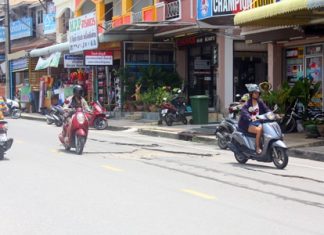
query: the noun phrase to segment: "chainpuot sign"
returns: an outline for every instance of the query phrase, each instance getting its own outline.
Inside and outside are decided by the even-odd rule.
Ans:
[[[98,35],[96,17],[96,12],[92,12],[77,18],[71,19],[69,21],[69,42],[70,44],[69,49],[70,53],[84,51],[84,50],[95,49],[98,47]]]

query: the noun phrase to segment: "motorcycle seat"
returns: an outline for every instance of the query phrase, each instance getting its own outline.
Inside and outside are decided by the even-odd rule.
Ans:
[[[250,133],[241,129],[237,130],[245,135],[245,136],[253,138],[256,138],[256,134]]]

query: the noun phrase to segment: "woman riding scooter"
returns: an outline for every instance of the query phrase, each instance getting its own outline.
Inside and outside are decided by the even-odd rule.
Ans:
[[[257,155],[262,153],[261,145],[260,147],[260,142],[262,134],[262,125],[259,121],[258,123],[256,116],[264,114],[270,111],[270,110],[260,98],[260,89],[258,85],[256,84],[246,84],[246,86],[250,95],[250,98],[242,108],[241,111],[241,115],[238,123],[240,130],[241,128],[244,132],[248,132],[256,135],[256,151]]]

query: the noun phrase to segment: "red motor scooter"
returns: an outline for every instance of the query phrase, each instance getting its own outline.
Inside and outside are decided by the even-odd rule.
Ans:
[[[88,120],[82,109],[83,108],[77,108],[73,113],[73,114],[70,121],[64,123],[62,132],[59,136],[59,138],[61,142],[64,146],[66,150],[70,150],[71,148],[75,148],[76,153],[80,156],[83,152],[84,147],[87,139],[88,134],[89,124]]]
[[[105,108],[101,106],[101,105],[98,101],[94,102],[94,101],[90,103],[92,110],[91,112],[86,112],[86,117],[88,118],[90,126],[95,128],[98,130],[103,130],[107,128],[108,124],[107,120],[109,117],[108,113],[107,113]]]

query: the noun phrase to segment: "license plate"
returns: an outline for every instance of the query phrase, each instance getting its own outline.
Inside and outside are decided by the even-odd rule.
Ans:
[[[160,112],[163,114],[166,114],[168,111],[168,109],[164,109]]]
[[[0,141],[7,141],[7,135],[5,134],[0,134]]]

